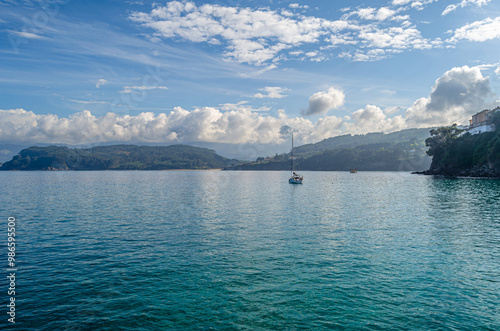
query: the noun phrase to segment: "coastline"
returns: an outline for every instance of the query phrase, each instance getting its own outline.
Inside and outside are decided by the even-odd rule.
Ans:
[[[425,171],[415,172],[411,174],[426,175],[441,177],[446,178],[469,179],[500,179],[500,169],[495,168],[484,165],[486,166],[474,167],[470,169],[430,169]]]

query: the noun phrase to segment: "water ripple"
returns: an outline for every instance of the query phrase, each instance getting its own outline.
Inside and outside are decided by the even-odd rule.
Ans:
[[[308,182],[300,187],[287,184],[287,172],[107,172],[3,172],[2,186],[9,193],[0,202],[0,211],[18,218],[18,323],[21,329],[52,330],[177,330],[200,329],[233,330],[365,329],[369,330],[462,329],[500,330],[500,210],[500,181],[440,180],[401,173],[359,173],[317,172],[305,173]]]

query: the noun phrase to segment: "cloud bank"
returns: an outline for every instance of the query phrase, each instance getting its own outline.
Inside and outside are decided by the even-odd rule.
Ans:
[[[478,67],[463,66],[454,68],[446,72],[436,80],[429,96],[418,99],[401,115],[398,108],[393,107],[385,109],[375,105],[367,105],[342,118],[335,116],[323,116],[314,123],[305,117],[288,117],[284,110],[279,110],[275,116],[263,112],[270,108],[254,109],[244,101],[234,104],[224,104],[219,107],[204,107],[188,110],[178,107],[169,113],[159,113],[145,112],[134,116],[111,113],[98,117],[87,110],[62,118],[52,114],[39,114],[22,109],[0,110],[0,142],[21,144],[42,143],[61,143],[75,145],[86,145],[96,143],[178,143],[207,142],[237,144],[255,143],[260,144],[282,144],[287,138],[282,128],[287,127],[293,128],[299,143],[310,143],[341,134],[362,134],[370,132],[391,132],[407,128],[439,126],[455,123],[465,124],[471,115],[483,109],[484,106],[493,107],[488,102],[489,98],[496,96],[492,93],[488,77],[484,77]],[[310,97],[306,115],[324,114],[329,110],[342,106],[346,98],[343,91],[332,87],[327,90],[315,93]],[[278,93],[277,90],[266,88],[267,94]]]
[[[300,140],[305,143],[320,140],[338,134],[342,120],[335,117],[327,117],[314,124],[309,120],[302,118],[289,118],[283,110],[279,111],[277,117],[257,113],[244,108],[226,112],[210,107],[199,108],[190,111],[177,107],[168,114],[164,113],[156,114],[149,112],[141,113],[134,116],[127,115],[121,116],[115,113],[109,113],[101,117],[94,116],[88,110],[70,115],[68,118],[61,118],[54,114],[43,115],[21,109],[0,110],[0,142],[33,143],[59,143],[81,145],[96,143],[115,142],[179,143],[192,142],[213,142],[239,144],[249,143],[270,144],[278,144],[284,141],[280,132],[281,126],[288,125],[301,134]]]
[[[157,41],[161,38],[200,43],[223,47],[223,56],[227,60],[259,66],[282,61],[295,54],[300,55],[303,51],[292,51],[306,45],[317,49],[307,51],[306,57],[301,56],[296,60],[323,61],[328,59],[327,50],[347,46],[341,53],[343,58],[348,58],[357,61],[373,61],[404,50],[440,47],[442,43],[440,39],[432,40],[423,37],[415,25],[410,22],[408,15],[395,15],[404,7],[359,8],[345,13],[337,20],[330,20],[295,12],[308,10],[309,6],[289,5],[294,11],[282,10],[258,9],[243,7],[232,7],[209,4],[198,6],[192,2],[171,1],[164,5],[156,3],[150,12],[134,12],[129,16],[130,20],[152,32],[151,39]],[[432,1],[413,2],[422,6]],[[402,2],[393,4],[400,7]]]

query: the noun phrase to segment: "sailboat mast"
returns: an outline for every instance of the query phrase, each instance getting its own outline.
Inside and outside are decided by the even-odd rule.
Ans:
[[[291,157],[291,172],[293,175],[293,163],[294,155],[293,151],[294,147],[293,149],[294,145],[293,136],[293,131],[292,134],[292,142]]]

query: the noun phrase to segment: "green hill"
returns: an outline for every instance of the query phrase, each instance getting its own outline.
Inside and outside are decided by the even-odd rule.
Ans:
[[[455,176],[488,177],[500,177],[500,130],[473,135],[465,133],[455,125],[432,130],[432,136],[425,141],[429,149],[428,154],[433,157],[431,166],[424,174],[434,175]],[[500,128],[500,112],[497,112],[494,116],[492,121],[496,128]]]
[[[410,141],[416,141],[423,144],[424,141],[430,136],[429,132],[431,128],[426,128],[422,129],[408,129],[386,134],[380,132],[376,133],[370,133],[362,135],[345,135],[329,138],[314,144],[308,144],[296,147],[293,152],[297,156],[314,154],[328,150],[337,149],[348,149],[366,145],[381,144],[395,144]]]
[[[217,154],[213,150],[183,145],[159,146],[113,145],[109,146],[101,146],[84,149],[63,147],[64,146],[31,147],[24,149],[10,161],[3,163],[0,170],[155,170],[178,169],[213,169],[222,168],[235,161],[223,157]]]
[[[299,146],[294,149],[294,154],[297,158],[294,164],[296,170],[345,171],[354,168],[361,170],[390,171],[415,171],[429,168],[431,159],[426,153],[425,139],[430,137],[430,128],[424,129],[410,129],[388,134],[380,133],[371,133],[364,135],[347,135],[330,138],[317,143]],[[259,158],[254,161],[224,168],[228,170],[290,170],[290,153],[267,158]]]

